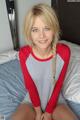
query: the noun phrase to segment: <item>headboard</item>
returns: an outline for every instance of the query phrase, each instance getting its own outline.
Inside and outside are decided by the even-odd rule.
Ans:
[[[76,0],[52,0],[52,7],[55,8],[56,11],[58,15],[60,23],[61,31],[62,32],[61,35],[61,39],[62,39],[75,43],[80,45],[80,1]]]

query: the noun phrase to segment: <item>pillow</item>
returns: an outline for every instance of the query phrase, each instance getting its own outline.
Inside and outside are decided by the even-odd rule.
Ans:
[[[68,67],[67,73],[64,81],[63,89],[63,93],[66,99],[68,99],[72,101],[80,103],[80,58],[72,58],[70,61],[70,63]]]
[[[71,59],[72,57],[79,58],[80,58],[80,45],[75,44],[64,40],[61,40],[60,42],[65,44],[69,46],[71,50]]]
[[[14,50],[10,50],[12,51],[3,52],[5,53],[0,53],[0,64],[2,64],[11,60],[13,60],[17,58],[18,58],[18,52]]]
[[[62,92],[63,90],[63,94],[65,98],[71,101],[72,101],[76,102],[80,104],[80,45],[76,45],[76,44],[65,41],[60,41],[63,43],[69,46],[71,50],[71,56],[67,72],[64,82]]]

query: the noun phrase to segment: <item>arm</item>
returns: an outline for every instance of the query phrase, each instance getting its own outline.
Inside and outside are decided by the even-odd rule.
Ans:
[[[58,99],[59,94],[62,87],[65,76],[69,62],[70,56],[70,49],[65,45],[60,44],[58,47],[57,51],[58,53],[64,61],[64,64],[59,77],[56,83],[53,91],[49,101],[48,102],[47,107],[46,105],[46,110],[45,111],[49,113],[52,113],[54,110],[56,106]]]
[[[40,106],[40,100],[38,92],[34,82],[31,77],[27,69],[26,64],[25,65],[28,55],[29,57],[30,52],[30,48],[29,47],[25,47],[20,49],[19,54],[20,62],[23,74],[24,78],[25,86],[29,93],[33,106],[36,107]]]
[[[39,107],[34,107],[36,113],[36,117],[35,120],[41,120],[42,112],[40,105]]]

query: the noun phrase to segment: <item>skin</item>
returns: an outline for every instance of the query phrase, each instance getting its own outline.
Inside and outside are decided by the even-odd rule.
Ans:
[[[31,30],[31,38],[33,45],[32,47],[33,51],[37,57],[42,58],[43,58],[43,59],[48,57],[52,54],[51,49],[51,44],[54,34],[54,33],[48,25],[47,25],[43,22],[41,17],[38,17],[36,18]]]

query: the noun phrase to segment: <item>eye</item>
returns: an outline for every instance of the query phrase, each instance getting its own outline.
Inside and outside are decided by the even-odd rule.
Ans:
[[[38,29],[36,28],[34,28],[30,31],[34,32],[38,32]]]
[[[49,31],[50,29],[50,27],[45,27],[44,29],[45,31]]]

